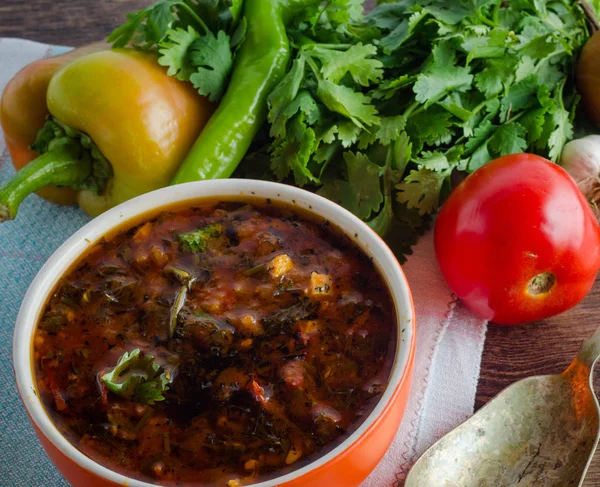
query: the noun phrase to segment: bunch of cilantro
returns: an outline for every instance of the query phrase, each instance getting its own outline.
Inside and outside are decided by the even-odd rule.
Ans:
[[[206,96],[213,102],[219,101],[225,91],[233,64],[234,54],[245,36],[246,22],[240,19],[242,0],[159,0],[140,11],[127,15],[127,22],[113,31],[107,40],[115,48],[128,46],[156,53],[158,57],[158,63],[168,68],[168,75],[175,76],[178,80],[190,82],[202,96]]]
[[[451,190],[455,176],[471,172],[497,157],[529,150],[556,162],[566,141],[573,137],[573,121],[578,100],[571,76],[576,55],[589,36],[583,9],[573,0],[400,0],[380,3],[366,16],[358,0],[333,0],[306,11],[291,24],[289,34],[293,48],[293,60],[286,75],[269,97],[269,144],[248,157],[241,170],[267,162],[270,168],[260,176],[307,187],[349,209],[382,235],[399,255],[404,255],[428,225],[430,218]]]
[[[329,0],[316,7],[307,8],[287,25],[293,57],[287,74],[270,95],[267,128],[256,138],[253,150],[241,165],[238,175],[280,180],[312,189],[351,210],[384,237],[400,257],[406,253],[427,227],[433,214],[451,190],[454,180],[499,156],[526,151],[557,160],[566,141],[573,137],[573,124],[578,100],[571,75],[577,54],[589,36],[584,12],[576,0],[383,0],[366,15],[361,0]],[[235,54],[245,35],[242,0],[160,0],[129,16],[127,22],[112,33],[108,40],[116,47],[131,46],[153,52],[171,76],[193,84],[200,94],[218,102],[226,90]],[[593,0],[592,5],[598,11],[600,0]]]

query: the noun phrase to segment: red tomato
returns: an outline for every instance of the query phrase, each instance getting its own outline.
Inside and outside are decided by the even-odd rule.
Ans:
[[[592,287],[600,265],[600,229],[585,197],[565,170],[541,157],[529,154],[515,154],[492,161],[470,175],[456,188],[440,210],[435,226],[435,250],[442,274],[453,291],[478,316],[499,324],[514,325],[546,318],[567,310],[583,299]]]

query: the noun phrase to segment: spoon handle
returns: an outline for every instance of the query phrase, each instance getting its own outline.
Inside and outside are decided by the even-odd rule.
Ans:
[[[593,336],[583,342],[583,344],[577,357],[578,360],[586,366],[591,372],[596,362],[600,357],[600,328],[596,330]]]
[[[581,366],[586,368],[582,372],[591,397],[596,409],[596,419],[600,413],[600,406],[594,390],[593,377],[594,367],[600,356],[600,328],[598,328],[593,336],[583,342],[582,346],[578,355],[566,372],[571,372],[571,380],[574,385],[578,382],[583,382],[583,376],[577,377],[577,369],[581,370]],[[594,457],[597,446],[600,439],[600,431],[597,432],[594,444],[591,449],[588,460],[581,475],[578,487],[583,487],[586,475]]]

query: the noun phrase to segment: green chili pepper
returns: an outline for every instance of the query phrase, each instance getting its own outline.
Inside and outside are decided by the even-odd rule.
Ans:
[[[248,28],[245,39],[237,55],[231,79],[225,95],[219,105],[181,165],[172,182],[174,184],[200,180],[226,178],[232,174],[246,153],[253,139],[266,118],[267,110],[267,97],[286,72],[290,55],[289,43],[286,31],[286,24],[293,13],[309,6],[320,3],[320,0],[246,0],[243,6]]]

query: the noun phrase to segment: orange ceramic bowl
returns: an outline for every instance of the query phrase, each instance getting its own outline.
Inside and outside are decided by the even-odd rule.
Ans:
[[[149,487],[154,484],[126,477],[95,462],[72,445],[57,429],[48,415],[36,391],[32,342],[35,330],[45,304],[61,276],[99,239],[130,222],[137,221],[144,215],[173,204],[210,198],[239,199],[261,197],[309,212],[328,220],[351,238],[374,262],[390,289],[397,315],[397,345],[388,385],[372,411],[357,428],[338,445],[315,460],[291,472],[256,483],[254,487],[350,487],[359,486],[385,454],[401,422],[409,396],[415,348],[415,328],[414,309],[408,284],[397,260],[379,236],[355,216],[334,203],[312,193],[286,185],[262,181],[229,179],[191,183],[164,188],[131,200],[97,217],[68,239],[49,259],[35,278],[24,298],[16,323],[13,348],[14,367],[18,389],[29,416],[45,450],[72,487]]]

